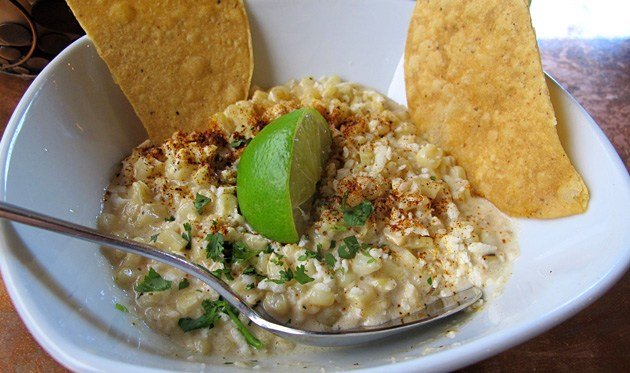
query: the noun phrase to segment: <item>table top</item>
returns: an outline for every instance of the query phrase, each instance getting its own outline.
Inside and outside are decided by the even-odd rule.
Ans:
[[[486,371],[499,371],[509,367],[524,371],[540,370],[545,371],[630,371],[630,324],[627,316],[630,312],[630,274],[626,273],[622,279],[606,294],[590,306],[562,324],[531,340],[498,355],[462,370],[467,372]],[[627,168],[630,166],[630,39],[553,39],[539,41],[544,68],[579,101],[601,127],[620,155]],[[35,341],[26,329],[12,305],[2,281],[0,279],[0,371],[40,371],[53,372],[65,370],[48,355]],[[30,82],[0,74],[0,133],[2,133],[11,114]]]

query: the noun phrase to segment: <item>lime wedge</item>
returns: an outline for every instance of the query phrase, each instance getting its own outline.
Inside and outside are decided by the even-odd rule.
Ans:
[[[287,114],[276,119],[259,132],[247,146],[243,152],[238,165],[237,186],[237,193],[240,210],[250,226],[259,233],[273,240],[284,243],[294,243],[298,241],[306,226],[314,194],[324,166],[328,158],[332,141],[330,130],[326,121],[319,112],[311,108],[303,108]]]

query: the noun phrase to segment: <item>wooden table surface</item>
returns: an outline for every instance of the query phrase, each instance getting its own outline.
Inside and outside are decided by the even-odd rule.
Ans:
[[[532,340],[463,370],[468,372],[513,370],[524,371],[575,371],[630,372],[630,276],[627,272],[622,279],[604,296],[569,320]],[[621,156],[628,169],[630,162],[630,39],[614,39],[576,40],[541,40],[542,59],[545,69],[561,83],[585,108],[602,128]],[[65,370],[50,357],[33,339],[16,313],[2,283],[0,287],[0,372],[27,371],[57,372]],[[3,131],[15,106],[31,82],[0,74],[0,130]]]

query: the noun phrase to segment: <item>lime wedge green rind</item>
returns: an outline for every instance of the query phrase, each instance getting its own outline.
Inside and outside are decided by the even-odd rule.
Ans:
[[[323,168],[323,164],[327,158],[330,150],[331,138],[330,131],[324,118],[313,108],[304,108],[289,113],[275,120],[258,133],[245,149],[239,162],[237,180],[237,193],[240,210],[250,226],[259,233],[273,240],[284,243],[293,243],[297,242],[304,227],[303,211],[307,211]]]

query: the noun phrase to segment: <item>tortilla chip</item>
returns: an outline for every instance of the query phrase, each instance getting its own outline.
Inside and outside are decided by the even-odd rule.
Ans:
[[[556,129],[556,120],[543,73],[535,36],[526,2],[522,0],[425,0],[417,2],[410,24],[405,53],[405,77],[407,98],[412,118],[429,140],[438,144],[453,155],[466,170],[474,190],[495,204],[499,209],[513,216],[544,218],[559,217],[584,212],[589,199],[588,189],[563,150]]]
[[[69,5],[82,26],[94,43],[99,54],[106,62],[115,79],[133,106],[153,142],[158,143],[169,137],[177,130],[187,131],[204,129],[212,115],[237,101],[247,98],[253,70],[253,60],[249,25],[244,5],[241,0],[196,1],[188,0],[68,0]]]

